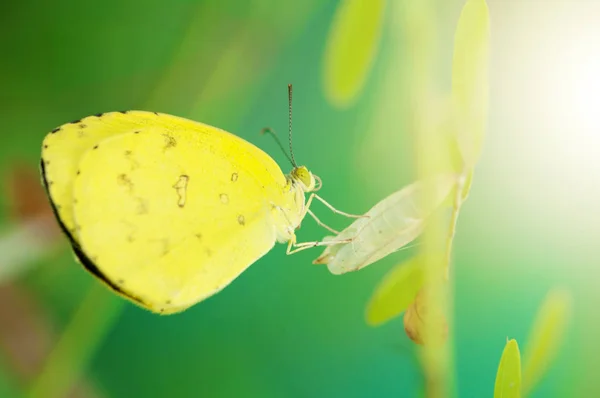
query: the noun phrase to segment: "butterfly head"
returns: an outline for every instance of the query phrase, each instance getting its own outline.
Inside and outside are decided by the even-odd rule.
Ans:
[[[291,171],[290,175],[292,182],[300,186],[304,192],[312,192],[316,191],[321,188],[321,180],[318,176],[314,175],[304,166],[297,166]]]

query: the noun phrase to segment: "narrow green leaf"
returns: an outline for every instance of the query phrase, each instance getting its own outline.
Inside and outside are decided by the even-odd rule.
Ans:
[[[519,349],[516,340],[512,339],[506,342],[507,343],[503,351],[498,368],[496,377],[494,393],[494,398],[521,398],[521,361]]]
[[[557,353],[561,345],[566,328],[569,321],[571,310],[571,297],[570,292],[556,289],[552,291],[548,294],[537,315],[531,330],[524,351],[524,364],[523,381],[524,387],[523,391],[527,393],[531,391],[543,377]]]
[[[408,260],[393,267],[384,277],[375,290],[367,307],[366,314],[366,320],[369,325],[376,326],[388,321],[404,312],[414,300],[424,281],[424,273],[420,258],[417,256]]]
[[[488,112],[488,98],[489,84],[488,80],[489,58],[489,37],[490,27],[488,7],[485,0],[467,0],[460,16],[455,34],[452,73],[452,94],[456,121],[457,139],[465,164],[469,167],[474,166],[479,159],[483,144]]]
[[[334,17],[325,48],[323,75],[323,83],[325,95],[328,101],[340,108],[345,108],[349,106],[356,100],[364,86],[379,48],[381,38],[386,0],[341,0]]]

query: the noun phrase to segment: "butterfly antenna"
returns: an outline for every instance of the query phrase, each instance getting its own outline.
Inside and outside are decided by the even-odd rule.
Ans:
[[[292,166],[297,167],[297,165],[294,158],[292,140],[292,84],[288,84],[288,88],[289,110],[289,143]]]
[[[261,134],[269,134],[273,137],[280,148],[290,163],[295,167],[296,167],[294,163],[290,157],[287,153],[284,147],[273,129],[266,127],[261,130]]]

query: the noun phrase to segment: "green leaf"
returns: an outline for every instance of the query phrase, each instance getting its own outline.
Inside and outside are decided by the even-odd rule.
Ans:
[[[498,368],[496,377],[494,393],[494,398],[521,398],[521,362],[519,349],[516,340],[512,339],[506,342],[507,343],[503,351]]]
[[[327,40],[324,57],[323,82],[325,95],[328,101],[339,108],[345,108],[351,105],[359,95],[363,88],[376,56],[380,45],[386,0],[342,0],[337,9]]]
[[[537,315],[532,328],[524,350],[524,364],[523,381],[524,387],[523,391],[527,393],[531,391],[543,377],[557,353],[563,340],[564,333],[568,324],[571,311],[572,299],[570,293],[567,291],[557,289],[552,291],[548,294]]]
[[[466,167],[473,167],[479,159],[483,144],[488,112],[488,99],[489,83],[488,79],[489,59],[489,36],[490,28],[488,7],[485,0],[467,0],[460,16],[455,34],[452,73],[452,93],[457,133],[457,139]]]
[[[392,268],[384,277],[375,290],[367,307],[366,314],[366,320],[369,325],[376,326],[388,321],[404,312],[412,302],[424,283],[424,272],[420,257],[416,256],[405,262],[399,264]]]

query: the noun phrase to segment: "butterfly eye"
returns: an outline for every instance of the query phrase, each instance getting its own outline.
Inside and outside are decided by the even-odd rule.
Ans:
[[[310,171],[304,166],[299,166],[292,171],[292,177],[297,181],[303,185],[303,190],[306,192],[310,192],[314,191],[315,187],[315,179]]]

